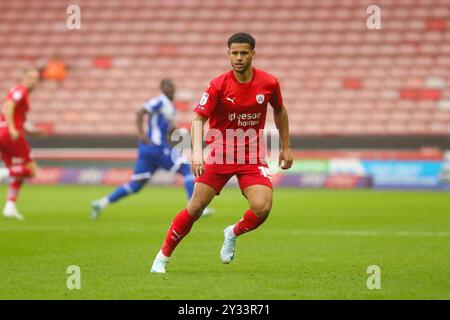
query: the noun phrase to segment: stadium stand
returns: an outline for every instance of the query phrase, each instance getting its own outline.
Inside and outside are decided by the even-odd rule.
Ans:
[[[0,92],[4,92],[18,80],[23,68],[33,63],[43,63],[57,53],[70,67],[64,84],[46,82],[32,97],[32,120],[51,129],[54,134],[130,135],[135,133],[134,111],[149,97],[157,93],[160,78],[171,77],[177,84],[178,124],[187,126],[191,117],[190,111],[211,78],[228,69],[226,55],[226,41],[233,32],[244,31],[253,33],[257,41],[255,66],[279,76],[284,91],[285,103],[290,111],[292,133],[299,135],[410,135],[448,135],[450,131],[450,0],[381,0],[376,2],[382,8],[382,30],[368,30],[366,25],[368,1],[298,0],[232,0],[222,1],[200,0],[126,0],[77,0],[81,10],[81,30],[67,30],[66,25],[68,2],[58,0],[0,1]]]

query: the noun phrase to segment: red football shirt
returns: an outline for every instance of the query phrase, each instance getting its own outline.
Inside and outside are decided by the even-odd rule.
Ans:
[[[7,95],[6,100],[11,100],[15,102],[14,117],[14,121],[16,128],[19,132],[23,131],[25,120],[26,122],[26,115],[29,109],[28,94],[28,90],[25,86],[21,85],[13,86],[9,91]],[[0,122],[4,125],[1,127],[6,126],[5,114],[4,116],[3,111],[0,118]]]
[[[274,76],[253,67],[253,77],[249,83],[239,83],[235,77],[233,70],[221,75],[210,82],[201,100],[194,110],[198,114],[202,117],[209,120],[209,130],[206,135],[206,143],[210,145],[213,153],[209,156],[214,156],[216,160],[222,158],[223,163],[230,163],[230,159],[236,163],[259,163],[264,162],[265,154],[265,147],[262,134],[264,130],[268,103],[275,109],[282,108],[283,102],[279,82]]]

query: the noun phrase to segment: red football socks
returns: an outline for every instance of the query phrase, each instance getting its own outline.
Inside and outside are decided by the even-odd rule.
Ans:
[[[244,216],[239,222],[235,224],[233,231],[233,233],[237,236],[238,236],[245,233],[255,229],[263,223],[266,219],[262,219],[258,217],[253,213],[251,209],[249,209],[249,210],[245,212]]]
[[[178,244],[190,231],[194,223],[197,219],[191,216],[186,209],[183,209],[173,220],[168,232],[165,240],[161,249],[162,253],[167,257],[170,257],[173,252]]]
[[[7,197],[8,202],[9,201],[16,202],[19,192],[23,182],[21,179],[13,179],[9,185]]]

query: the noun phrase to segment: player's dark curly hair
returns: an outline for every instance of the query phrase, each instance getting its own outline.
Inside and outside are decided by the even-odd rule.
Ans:
[[[231,36],[228,40],[228,48],[230,48],[232,43],[246,43],[250,45],[251,49],[253,51],[256,45],[256,42],[252,35],[248,34],[250,33],[239,32]]]

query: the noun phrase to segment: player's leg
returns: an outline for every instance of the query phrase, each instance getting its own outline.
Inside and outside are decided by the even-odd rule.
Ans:
[[[201,216],[203,211],[209,204],[215,195],[219,194],[225,184],[226,184],[233,174],[218,172],[219,171],[217,167],[206,165],[203,174],[195,180],[195,185],[193,195],[186,208],[179,212],[173,220],[161,249],[158,253],[151,268],[151,272],[161,273],[165,273],[169,259],[178,243],[188,234],[196,220]]]
[[[1,149],[2,157],[8,169],[9,173],[9,177],[24,179],[25,178],[32,178],[36,175],[37,167],[35,162],[31,158],[31,150],[29,144],[23,136],[21,136],[15,141],[7,141],[5,146],[4,144]]]
[[[187,163],[182,163],[179,167],[177,171],[177,173],[181,175],[183,179],[184,186],[188,200],[189,201],[192,197],[194,189],[194,177],[190,171],[190,165]],[[214,209],[210,208],[211,207],[206,207],[203,211],[202,216],[208,216],[214,213]]]
[[[16,204],[17,199],[24,180],[23,178],[12,178],[9,184],[8,188],[7,199],[3,210],[3,214],[5,218],[14,218],[18,220],[23,220],[24,218],[17,209]]]
[[[153,174],[157,168],[147,156],[140,149],[138,158],[135,165],[134,173],[129,181],[117,187],[113,192],[106,196],[98,200],[94,200],[91,204],[91,219],[97,220],[100,216],[102,211],[111,204],[116,202],[127,196],[137,193],[146,185],[148,181]]]
[[[157,161],[158,166],[172,173],[176,173],[180,174],[183,178],[183,183],[186,193],[188,201],[192,198],[193,193],[194,189],[194,177],[191,172],[190,167],[189,160],[180,154],[178,150],[170,147],[170,145],[164,145],[160,147],[162,147],[161,154]],[[202,216],[210,215],[215,211],[207,206],[203,212]]]
[[[176,247],[180,242],[190,231],[195,221],[201,216],[203,211],[208,205],[221,188],[218,190],[204,183],[196,183],[194,189],[193,195],[186,208],[180,211],[173,220],[163,244],[155,259],[151,268],[151,272],[160,273],[165,273],[169,259]]]
[[[8,149],[8,144],[9,144],[6,137],[9,136],[6,132],[7,128],[0,128],[0,155],[5,165],[5,167],[0,168],[0,182],[2,182],[6,181],[10,177],[9,168],[8,168],[12,160],[8,155],[9,147]]]
[[[27,170],[29,173],[25,176],[10,176],[11,180],[8,189],[8,201],[11,202],[15,203],[17,199],[19,196],[20,188],[22,187],[23,183],[25,180],[25,178],[33,178],[36,176],[37,168],[36,162],[32,161],[23,166],[28,169]]]
[[[250,209],[246,211],[243,218],[233,227],[233,232],[237,237],[245,233],[253,230],[260,226],[267,218],[271,210],[272,205],[273,193],[272,189],[270,187],[263,185],[252,185],[243,190],[243,195],[247,198],[250,208]]]
[[[194,192],[192,197],[185,208],[175,217],[169,230],[166,238],[162,247],[162,252],[166,257],[170,257],[176,247],[183,237],[187,235],[191,229],[194,222],[201,216],[203,211],[212,200],[217,193],[215,189],[203,183],[197,183],[194,188]]]
[[[19,178],[32,178],[35,176],[36,172],[36,164],[34,162],[30,163],[13,165],[12,165],[9,170],[10,174],[10,177]]]
[[[11,218],[19,220],[23,220],[24,218],[17,209],[16,204],[23,183],[26,178],[32,178],[36,175],[37,167],[36,163],[31,159],[30,152],[30,148],[25,138],[19,138],[19,140],[11,143],[7,150],[2,149],[2,157],[8,168],[10,181],[8,188],[7,200],[3,212],[4,218]],[[12,159],[16,161],[13,163]]]
[[[19,196],[20,191],[23,185],[25,178],[31,178],[35,176],[36,172],[36,165],[33,161],[21,166],[27,169],[27,174],[23,176],[15,175],[10,175],[10,182],[8,187],[7,200],[3,212],[4,217],[9,218],[14,218],[20,220],[24,220],[23,214],[22,216],[16,207],[16,203]]]
[[[270,212],[272,204],[272,184],[270,180],[270,176],[268,167],[264,165],[246,165],[241,167],[238,177],[239,185],[243,194],[247,198],[250,208],[244,214],[241,220],[235,224],[228,227],[224,230],[224,243],[222,247],[220,255],[223,263],[229,263],[233,260],[236,246],[236,238],[241,235],[257,228],[266,220]]]
[[[230,263],[234,257],[236,245],[236,238],[243,234],[258,228],[267,218],[270,212],[272,203],[272,189],[263,185],[253,185],[242,191],[248,200],[250,207],[244,214],[242,218],[236,223],[228,227],[224,231],[224,243],[220,253],[222,262],[225,263]]]
[[[183,183],[187,198],[189,200],[191,199],[194,191],[194,177],[190,171],[190,165],[185,163],[182,163],[177,171],[183,178]]]
[[[194,177],[190,171],[189,161],[185,158],[177,153],[177,150],[173,149],[168,145],[162,145],[161,148],[160,155],[156,161],[158,166],[168,171],[173,174],[176,173],[180,174],[183,178],[183,182],[187,197],[188,201],[192,197],[194,189]]]
[[[130,181],[123,184],[118,187],[110,194],[98,200],[94,200],[92,203],[92,208],[91,215],[92,219],[97,220],[100,216],[101,212],[107,207],[123,198],[128,196],[139,192],[142,188],[148,182],[149,178],[143,178],[141,177],[137,178],[133,176]]]
[[[117,202],[123,198],[128,196],[139,192],[148,181],[153,173],[151,172],[144,173],[138,174],[135,173],[128,182],[125,183],[116,188],[113,192],[106,197],[108,204]]]
[[[35,175],[36,171],[35,167],[31,167],[28,165],[23,165],[19,164],[19,165],[10,166],[10,168],[0,168],[0,181],[7,181],[8,179],[13,177],[22,179],[25,178],[33,178]]]

